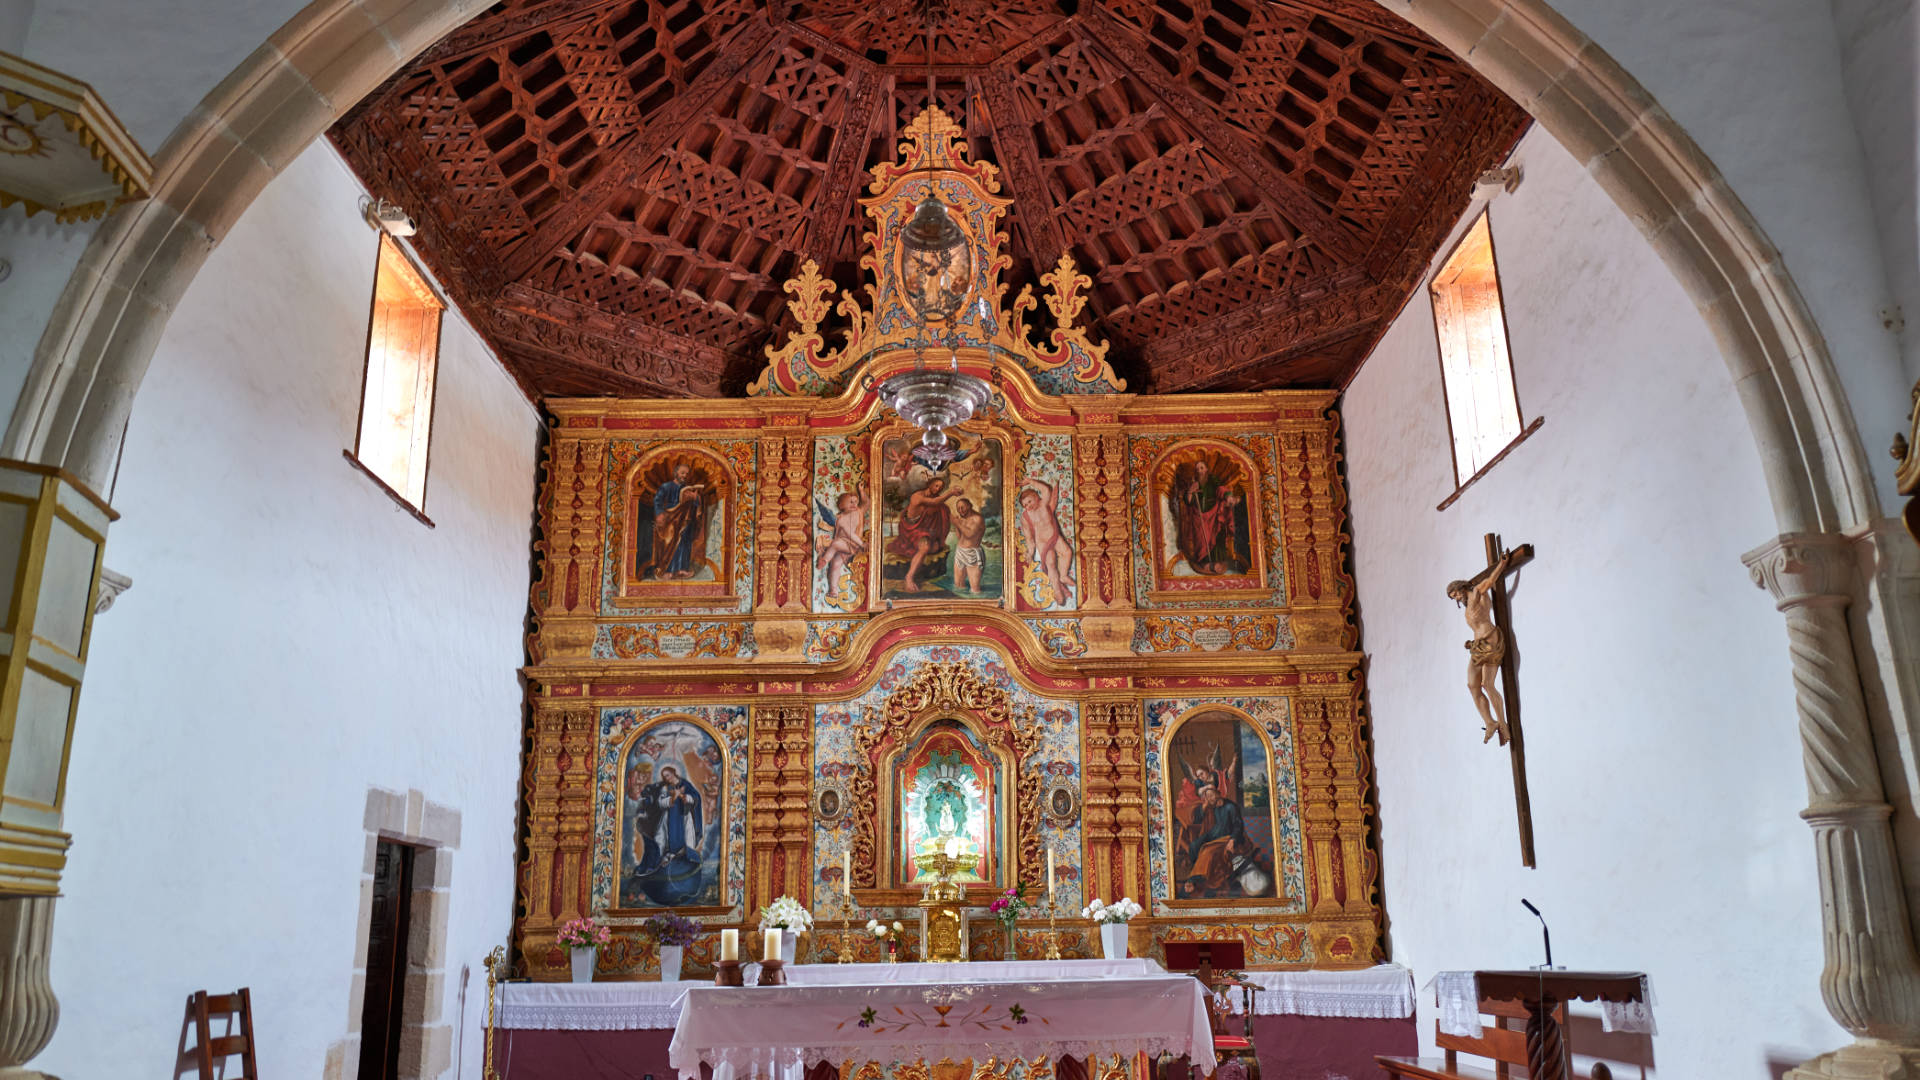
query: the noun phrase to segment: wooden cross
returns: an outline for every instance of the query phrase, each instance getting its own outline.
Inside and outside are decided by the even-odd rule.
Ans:
[[[1488,592],[1493,620],[1503,636],[1505,646],[1500,662],[1501,688],[1507,726],[1522,863],[1528,869],[1536,866],[1517,680],[1517,660],[1505,577],[1532,558],[1533,550],[1531,544],[1521,544],[1508,553],[1505,567]],[[1497,534],[1489,533],[1484,536],[1488,566],[1468,581],[1469,588],[1486,580],[1500,564],[1501,550]]]

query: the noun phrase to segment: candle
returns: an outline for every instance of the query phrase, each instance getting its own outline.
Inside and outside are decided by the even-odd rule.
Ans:
[[[781,958],[782,931],[776,928],[765,930],[762,961],[777,960]]]
[[[720,944],[720,959],[724,961],[739,961],[739,933],[737,929],[728,928],[721,931]]]
[[[1056,871],[1055,862],[1055,852],[1050,846],[1047,850],[1047,893],[1050,901],[1054,893]]]
[[[841,864],[843,883],[843,891],[847,896],[851,897],[850,852],[843,850]]]

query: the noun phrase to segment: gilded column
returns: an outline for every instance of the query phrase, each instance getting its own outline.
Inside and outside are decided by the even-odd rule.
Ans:
[[[777,414],[769,417],[770,428],[759,438],[754,553],[756,567],[754,608],[756,648],[762,661],[803,660],[805,653],[806,626],[804,617],[810,608],[812,563],[811,556],[812,505],[810,494],[812,466],[812,439],[800,414]]]
[[[1143,744],[1144,727],[1138,702],[1130,698],[1101,698],[1088,700],[1083,707],[1082,741],[1084,874],[1083,893],[1088,899],[1098,896],[1110,900],[1125,896],[1147,898],[1145,853],[1147,838]]]
[[[1131,654],[1133,596],[1131,574],[1133,543],[1127,485],[1127,439],[1118,426],[1117,414],[1084,414],[1075,443],[1077,514],[1076,527],[1082,589],[1082,630],[1091,656],[1122,656]]]
[[[1920,1077],[1920,966],[1894,849],[1887,805],[1847,617],[1855,566],[1845,537],[1793,533],[1743,556],[1755,583],[1770,590],[1786,619],[1810,804],[1801,816],[1813,827],[1822,906],[1825,964],[1820,978],[1823,998],[1831,1014],[1858,1041],[1792,1070],[1790,1077]]]
[[[804,906],[811,906],[812,880],[810,801],[812,782],[812,711],[806,704],[757,705],[752,711],[748,841],[752,874],[749,915],[781,895],[791,895]]]

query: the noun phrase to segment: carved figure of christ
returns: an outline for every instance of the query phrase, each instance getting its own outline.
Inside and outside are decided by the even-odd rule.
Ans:
[[[1535,863],[1514,655],[1505,577],[1533,557],[1532,545],[1523,544],[1502,553],[1497,533],[1484,536],[1488,566],[1469,579],[1450,582],[1446,594],[1462,606],[1473,637],[1464,645],[1469,655],[1467,686],[1484,724],[1483,743],[1497,735],[1510,752],[1523,865],[1532,868]]]

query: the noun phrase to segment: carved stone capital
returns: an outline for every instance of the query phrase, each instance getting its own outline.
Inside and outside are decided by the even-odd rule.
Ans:
[[[1851,539],[1837,534],[1785,534],[1741,556],[1754,583],[1770,592],[1781,610],[1808,604],[1847,604],[1851,597],[1856,564]]]
[[[131,587],[132,579],[128,576],[114,571],[102,565],[93,613],[97,615],[108,611],[117,598]]]

